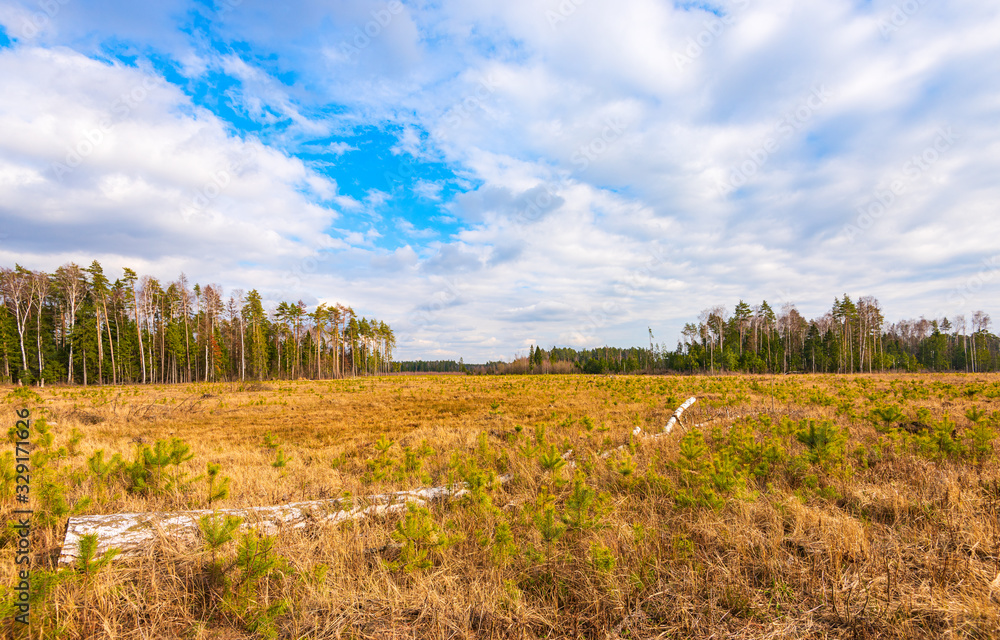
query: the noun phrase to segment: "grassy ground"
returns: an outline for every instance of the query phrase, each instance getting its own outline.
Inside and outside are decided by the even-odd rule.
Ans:
[[[996,637],[1000,634],[1000,478],[994,436],[1000,428],[1000,377],[993,375],[868,376],[536,377],[400,376],[372,379],[151,387],[0,389],[10,427],[17,407],[30,406],[36,419],[31,484],[33,509],[32,638],[344,638],[671,637],[837,638]],[[54,562],[69,515],[272,504],[374,493],[467,481],[472,489],[466,497],[394,517],[282,533],[272,539],[215,531],[193,548],[164,541],[141,558],[57,571]],[[16,506],[12,442],[0,452],[0,517],[10,519]],[[16,585],[16,531],[8,527],[0,539],[0,585]],[[635,426],[655,434],[687,396],[699,398],[674,434],[659,438],[630,437]],[[13,619],[17,591],[0,586],[0,636],[29,637]],[[220,465],[212,487],[228,478],[228,496],[209,503],[208,463]],[[628,445],[604,459],[599,453]]]

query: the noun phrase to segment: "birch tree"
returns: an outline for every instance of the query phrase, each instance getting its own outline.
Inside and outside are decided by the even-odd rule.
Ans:
[[[33,273],[16,264],[14,269],[6,268],[0,269],[0,285],[2,289],[5,302],[14,317],[19,340],[22,368],[19,380],[30,375],[25,344],[25,335],[35,299],[33,295]]]
[[[102,267],[98,261],[94,260],[89,268],[84,270],[91,275],[89,291],[95,306],[95,324],[97,339],[98,363],[98,384],[104,384],[103,363],[104,359],[103,336],[103,329],[106,327],[112,364],[112,377],[113,383],[117,383],[117,374],[115,370],[114,346],[110,331],[110,325],[107,312],[107,298],[109,294],[109,281],[105,276]],[[102,328],[102,310],[104,321]]]
[[[78,311],[85,295],[86,285],[81,268],[74,263],[69,263],[58,268],[55,273],[56,288],[60,293],[63,304],[63,322],[65,326],[65,337],[68,347],[67,384],[72,384],[74,377],[74,349],[76,340],[75,331]]]

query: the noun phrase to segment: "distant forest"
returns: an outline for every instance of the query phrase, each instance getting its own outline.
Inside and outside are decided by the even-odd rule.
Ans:
[[[125,268],[123,277],[110,282],[97,260],[86,268],[70,263],[50,274],[20,267],[0,269],[0,382],[101,384],[320,378],[383,374],[391,372],[545,373],[777,372],[1000,371],[1000,339],[990,332],[991,318],[980,310],[967,317],[908,320],[888,324],[875,297],[836,298],[831,310],[818,319],[805,320],[793,305],[784,305],[778,314],[765,302],[752,307],[741,300],[731,311],[721,306],[702,311],[698,322],[686,324],[675,350],[656,343],[650,330],[648,346],[583,349],[530,347],[528,354],[507,362],[465,364],[462,360],[393,362],[394,332],[385,322],[357,316],[349,306],[321,304],[309,312],[303,302],[282,302],[268,314],[257,291],[235,291],[225,298],[221,285],[190,285],[184,275],[167,284]]]
[[[265,312],[258,291],[235,291],[226,298],[220,285],[190,285],[184,275],[166,284],[125,267],[123,277],[111,283],[95,260],[88,269],[69,263],[50,274],[21,268],[0,268],[0,382],[102,384],[318,378],[379,374],[390,371],[396,336],[386,322],[358,317],[350,307],[323,304],[308,313],[303,302],[281,302],[271,314]]]
[[[861,297],[855,302],[845,293],[823,317],[807,321],[793,305],[784,305],[777,314],[766,301],[754,307],[740,300],[731,312],[721,306],[701,311],[699,322],[686,324],[674,351],[654,342],[651,330],[649,347],[579,349],[554,347],[548,350],[532,345],[528,354],[507,362],[476,364],[448,361],[423,361],[398,363],[403,371],[466,371],[474,373],[547,373],[720,372],[785,373],[795,372],[838,373],[902,371],[957,371],[980,372],[1000,370],[1000,339],[990,332],[991,316],[981,311],[952,318],[905,320],[890,324],[885,321],[879,302],[874,297]]]

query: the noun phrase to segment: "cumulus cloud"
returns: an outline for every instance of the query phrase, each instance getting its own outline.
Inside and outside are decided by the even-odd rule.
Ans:
[[[637,0],[609,3],[518,0],[489,5],[448,0],[428,5],[360,0],[330,4],[310,0],[280,6],[243,3],[199,28],[151,30],[152,21],[183,26],[192,5],[181,2],[117,17],[105,25],[72,2],[38,34],[0,53],[5,90],[0,99],[0,213],[11,230],[2,259],[53,263],[71,255],[141,256],[151,266],[226,274],[236,285],[249,273],[276,291],[327,291],[397,326],[400,358],[436,354],[478,360],[506,356],[530,341],[579,345],[643,343],[647,325],[668,341],[704,307],[747,301],[796,302],[806,316],[825,312],[836,294],[877,295],[891,317],[936,313],[949,298],[953,315],[975,305],[997,314],[997,279],[986,281],[978,298],[952,296],[996,254],[1000,130],[995,82],[1000,66],[995,43],[1000,17],[986,0],[967,0],[902,12],[892,1],[811,3],[726,1],[714,6]],[[189,98],[191,87],[171,84],[140,54],[134,67],[94,54],[112,35],[128,43],[128,51],[163,50],[183,76],[202,80],[217,72],[231,78],[230,103],[253,127]],[[67,159],[106,116],[114,127],[77,168],[55,175],[50,167]],[[396,140],[366,166],[367,140],[349,136],[368,127]],[[4,1],[0,21],[12,35],[30,5]],[[115,100],[150,81],[147,97],[123,113]],[[349,198],[326,169],[351,165]],[[386,172],[400,174],[408,189],[385,188]],[[321,152],[336,159],[327,166],[297,159]]]
[[[336,210],[317,204],[336,193],[336,184],[309,171],[301,162],[252,140],[233,136],[218,118],[191,105],[183,94],[151,72],[97,61],[69,51],[22,47],[0,51],[0,72],[7,88],[0,100],[0,127],[10,133],[0,140],[0,188],[7,239],[0,253],[4,263],[19,262],[52,269],[54,256],[74,256],[78,261],[105,256],[116,261],[129,260],[149,265],[190,261],[195,272],[210,273],[212,268],[224,268],[233,276],[239,263],[276,264],[340,243],[321,232],[338,216]]]

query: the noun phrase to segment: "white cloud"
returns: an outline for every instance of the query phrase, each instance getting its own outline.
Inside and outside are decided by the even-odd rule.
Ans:
[[[301,162],[252,141],[233,137],[219,119],[190,105],[179,91],[141,70],[103,64],[71,52],[20,47],[0,51],[0,73],[5,79],[5,90],[0,100],[0,128],[11,133],[0,140],[0,194],[7,240],[0,254],[0,260],[53,268],[53,256],[84,261],[105,256],[153,265],[190,261],[202,273],[225,269],[234,282],[243,282],[237,266],[241,261],[278,267],[283,260],[300,258],[338,241],[323,238],[322,229],[337,217],[336,212],[312,203],[335,193],[335,185],[305,168]]]
[[[795,301],[806,316],[820,314],[842,293],[879,295],[889,318],[930,313],[996,252],[1000,125],[996,119],[999,15],[986,0],[926,6],[886,36],[878,28],[895,2],[722,3],[731,20],[653,0],[571,3],[512,0],[497,6],[449,0],[433,5],[407,5],[350,57],[343,49],[386,5],[362,1],[240,7],[215,26],[216,34],[276,54],[267,70],[253,58],[209,54],[196,42],[147,35],[142,20],[112,26],[171,50],[191,78],[219,68],[241,80],[235,104],[264,124],[282,119],[294,125],[279,140],[294,151],[297,139],[359,125],[401,132],[394,154],[447,162],[468,191],[443,204],[456,235],[436,238],[390,208],[406,203],[357,177],[368,194],[363,202],[339,194],[335,183],[286,155],[231,135],[223,122],[192,106],[178,90],[160,85],[75,172],[56,185],[45,169],[67,152],[120,94],[150,73],[105,65],[64,50],[4,51],[3,139],[0,143],[0,211],[26,229],[48,223],[47,246],[30,243],[16,255],[52,261],[71,252],[114,254],[125,237],[155,265],[203,264],[243,282],[233,255],[252,255],[254,279],[276,289],[290,279],[298,291],[341,291],[347,302],[376,311],[397,327],[401,358],[446,352],[473,361],[506,356],[526,342],[643,344],[647,325],[667,342],[705,306],[747,300]],[[950,125],[960,138],[908,179],[885,212],[861,225],[857,217],[935,141],[936,130]],[[172,214],[235,162],[232,181],[194,223]],[[316,266],[308,261],[332,222],[345,228]],[[376,242],[393,225],[409,238],[402,249],[379,249]],[[98,221],[119,236],[81,240],[84,219]],[[442,197],[441,182],[417,179],[413,191],[433,201]],[[973,303],[1000,314],[995,280]],[[333,202],[366,221],[351,226],[319,202]],[[68,27],[56,20],[39,42],[59,42]],[[332,104],[344,112],[333,117],[310,115]],[[737,189],[719,191],[736,172],[744,179]],[[356,149],[342,141],[325,150],[339,155]],[[293,71],[294,81],[278,81],[276,69]],[[816,87],[826,87],[828,98],[815,102]],[[239,164],[247,149],[257,149],[252,161]]]
[[[421,179],[416,181],[413,187],[414,192],[426,199],[436,201],[441,201],[441,192],[444,185],[439,182],[433,182]]]
[[[338,156],[342,155],[350,151],[356,151],[357,147],[352,146],[345,142],[333,142],[328,145],[327,148],[328,151]]]

